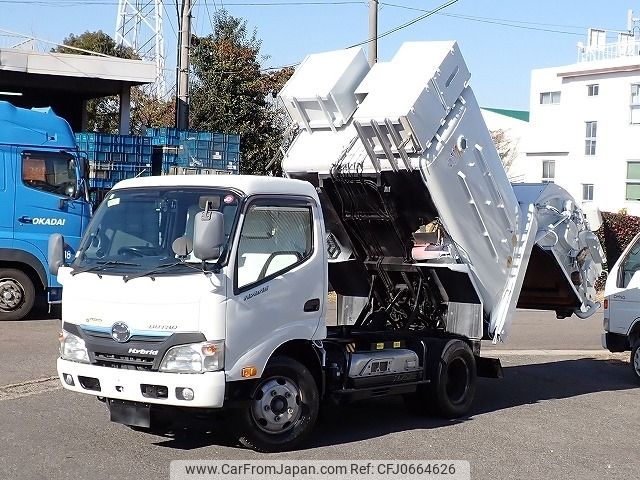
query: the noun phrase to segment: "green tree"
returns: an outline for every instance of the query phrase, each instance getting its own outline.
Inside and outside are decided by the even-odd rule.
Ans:
[[[133,87],[131,94],[131,133],[142,134],[146,126],[159,127],[173,124],[175,116],[175,108],[173,99],[165,100],[159,100],[140,87]],[[65,53],[85,55],[89,55],[93,52],[126,59],[140,59],[134,50],[129,47],[117,45],[114,39],[100,30],[93,32],[87,31],[79,35],[71,34],[63,40],[64,45],[52,50],[57,53]],[[118,133],[119,127],[119,96],[109,96],[88,100],[87,105],[88,129],[106,133]],[[70,49],[65,46],[76,47]],[[84,52],[76,49],[86,50]]]
[[[276,164],[268,169],[268,165],[279,149],[285,125],[283,113],[277,106],[275,96],[294,71],[290,67],[271,72],[262,72],[260,62],[266,58],[260,56],[261,42],[258,38],[256,30],[250,33],[245,20],[231,16],[222,9],[213,18],[213,33],[205,37],[193,37],[191,59],[193,72],[190,103],[190,122],[193,129],[237,133],[241,135],[242,173],[263,174],[267,173],[280,174],[280,166]]]

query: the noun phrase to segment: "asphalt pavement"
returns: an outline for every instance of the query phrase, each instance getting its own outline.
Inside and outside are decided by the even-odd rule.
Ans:
[[[627,354],[610,354],[600,348],[601,314],[587,320],[572,319],[559,321],[549,312],[517,311],[508,343],[501,345],[483,344],[485,354],[502,359],[505,375],[504,379],[480,379],[473,409],[467,418],[450,421],[410,415],[399,398],[393,397],[355,404],[324,415],[308,445],[292,453],[261,455],[234,445],[225,432],[234,427],[216,422],[169,436],[149,435],[109,422],[105,406],[92,397],[62,391],[54,377],[59,320],[48,319],[0,323],[0,424],[3,430],[0,442],[0,479],[168,479],[170,460],[207,459],[465,459],[471,463],[471,479],[565,479],[637,478],[640,468],[637,441],[640,386],[632,379]]]

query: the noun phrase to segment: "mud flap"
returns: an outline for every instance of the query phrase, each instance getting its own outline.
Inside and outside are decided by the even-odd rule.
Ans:
[[[503,378],[504,376],[502,367],[499,359],[494,358],[490,358],[475,356],[477,373],[478,377],[491,378]]]

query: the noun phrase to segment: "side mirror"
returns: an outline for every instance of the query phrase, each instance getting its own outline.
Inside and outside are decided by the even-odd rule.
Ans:
[[[49,236],[48,247],[48,258],[49,270],[52,275],[56,276],[60,267],[64,265],[64,237],[60,234],[53,234]]]
[[[214,260],[220,256],[221,248],[224,244],[225,240],[224,231],[224,217],[221,212],[213,211],[204,211],[196,215],[194,221],[194,229],[193,250],[194,256],[203,261]]]

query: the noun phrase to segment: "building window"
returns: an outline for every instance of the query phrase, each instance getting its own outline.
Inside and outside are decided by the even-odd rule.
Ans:
[[[559,104],[560,102],[560,91],[555,91],[553,92],[544,92],[540,93],[540,104]]]
[[[585,123],[586,127],[585,150],[585,155],[596,155],[596,144],[597,122],[595,121],[589,121]]]
[[[587,85],[588,91],[588,96],[598,96],[599,94],[599,85],[597,84],[590,84],[592,85]]]
[[[585,201],[589,201],[593,200],[594,189],[594,185],[592,184],[584,184],[582,185],[583,189],[583,200]]]
[[[627,164],[626,190],[625,199],[628,200],[640,200],[640,161],[628,161]]]
[[[547,183],[554,183],[555,175],[555,160],[543,160],[542,165],[542,182]]]
[[[630,116],[630,120],[631,124],[640,124],[640,84],[632,84],[631,87]]]

